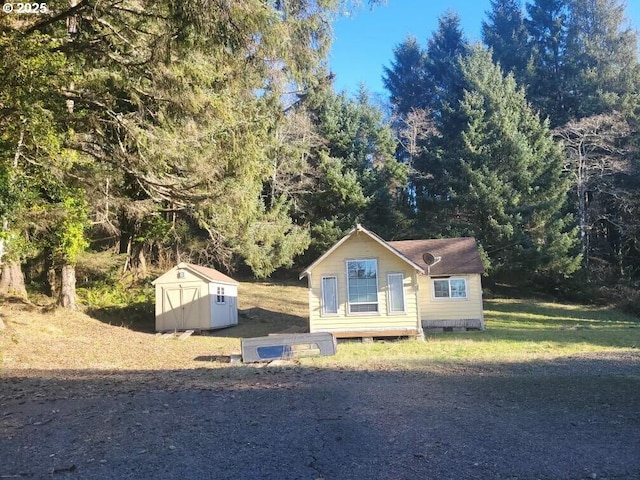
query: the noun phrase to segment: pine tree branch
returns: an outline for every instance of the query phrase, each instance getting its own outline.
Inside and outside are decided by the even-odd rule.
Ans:
[[[24,31],[24,34],[27,35],[32,33],[36,31],[40,31],[46,27],[62,19],[68,18],[73,15],[80,10],[88,6],[89,6],[89,0],[80,0],[77,4],[53,16],[49,17],[44,20],[33,25]]]

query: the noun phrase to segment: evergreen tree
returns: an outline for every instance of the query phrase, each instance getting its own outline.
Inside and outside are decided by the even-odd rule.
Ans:
[[[363,222],[382,235],[391,238],[401,235],[406,228],[404,215],[398,204],[397,191],[406,181],[406,167],[398,163],[393,155],[396,145],[389,127],[384,121],[381,112],[371,104],[367,93],[362,87],[357,98],[351,99],[345,94],[336,94],[328,89],[321,89],[310,94],[302,104],[310,116],[316,132],[323,140],[322,144],[309,160],[315,179],[314,186],[304,198],[303,214],[306,222],[312,225],[312,244],[310,257],[329,247],[358,222]]]
[[[63,144],[69,133],[65,121],[67,110],[63,89],[73,77],[71,68],[61,50],[61,40],[52,35],[36,32],[24,37],[19,29],[27,23],[6,16],[0,19],[0,146],[0,263],[2,267],[2,277],[0,281],[0,293],[26,294],[21,264],[39,253],[39,245],[31,240],[35,229],[46,229],[56,208],[56,201],[52,200],[47,187],[58,188],[61,181],[69,181],[68,173],[78,158],[64,155]],[[48,240],[57,233],[53,231]]]
[[[433,110],[436,117],[444,109],[451,107],[455,108],[456,104],[462,97],[462,85],[460,81],[459,58],[465,56],[468,50],[468,45],[463,35],[458,14],[449,10],[445,15],[439,18],[438,29],[429,40],[427,46],[425,54],[425,67],[428,89],[426,93],[429,96],[427,106]]]
[[[292,222],[293,203],[289,191],[273,184],[273,153],[278,147],[277,133],[283,129],[286,88],[303,89],[316,85],[330,36],[330,20],[336,1],[264,2],[260,0],[241,2],[108,1],[104,2],[57,2],[54,15],[36,18],[15,27],[24,39],[46,32],[61,40],[56,48],[76,70],[77,77],[57,89],[67,100],[68,112],[55,118],[54,124],[64,124],[71,132],[64,145],[93,159],[72,168],[81,185],[92,191],[109,193],[90,197],[90,216],[101,217],[97,224],[120,235],[121,250],[128,252],[127,266],[142,265],[153,244],[179,257],[197,259],[229,267],[242,261],[262,277],[281,265],[286,265],[309,244],[307,229]],[[102,207],[104,197],[119,206],[117,214]],[[279,171],[285,177],[292,162],[280,162]]]
[[[465,88],[464,98],[460,104],[460,113],[466,120],[466,126],[457,139],[454,150],[449,153],[452,162],[458,160],[460,178],[455,183],[451,201],[454,206],[458,233],[474,235],[488,254],[493,268],[499,271],[527,271],[542,275],[570,274],[578,267],[579,261],[573,252],[577,239],[571,224],[571,218],[564,215],[568,184],[562,173],[563,159],[561,151],[554,142],[548,127],[528,105],[523,91],[518,89],[513,76],[504,77],[499,67],[492,63],[490,52],[477,47],[461,64]]]
[[[524,22],[524,17],[519,0],[491,0],[491,11],[487,12],[488,21],[482,21],[482,40],[491,49],[494,62],[499,63],[505,73],[513,73],[519,84],[524,84],[528,63],[530,57],[527,32]]]
[[[569,72],[567,83],[567,94],[571,117],[577,119],[599,114],[610,113],[615,110],[626,112],[634,111],[638,104],[638,85],[640,85],[640,69],[638,65],[637,38],[635,33],[626,23],[624,12],[624,4],[618,0],[570,0],[570,13],[567,23],[567,46],[565,54]]]
[[[404,206],[418,218],[416,234],[432,236],[443,233],[447,223],[446,216],[441,214],[441,209],[450,193],[449,181],[451,174],[449,166],[442,155],[449,147],[450,134],[462,128],[461,119],[455,116],[456,108],[463,95],[460,70],[460,59],[465,55],[469,48],[462,31],[458,15],[451,11],[439,18],[438,28],[428,41],[424,51],[413,41],[402,45],[395,50],[396,57],[390,69],[386,69],[385,85],[391,94],[391,99],[397,114],[394,124],[400,148],[396,156],[409,166],[409,185],[403,189]],[[401,83],[409,63],[414,71],[419,73],[419,88],[414,90],[412,82]],[[428,225],[428,231],[423,231],[424,225]]]
[[[428,89],[424,62],[425,62],[424,52],[414,37],[410,36],[393,50],[394,57],[390,67],[383,67],[383,83],[388,92],[396,115],[404,118],[412,109],[425,108],[429,103]]]
[[[530,40],[532,60],[532,66],[528,76],[528,99],[542,114],[550,119],[552,127],[563,124],[571,117],[567,103],[567,73],[566,56],[567,20],[569,13],[567,0],[534,0],[526,6],[528,16],[525,21]]]

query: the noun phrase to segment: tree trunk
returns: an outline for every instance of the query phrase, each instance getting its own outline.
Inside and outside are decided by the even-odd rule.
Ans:
[[[3,263],[0,279],[0,295],[15,295],[27,298],[27,292],[25,286],[24,277],[20,263],[13,261]]]
[[[146,278],[147,274],[147,264],[144,252],[144,244],[139,244],[134,247],[134,252],[136,252],[132,257],[131,266],[133,274],[135,278]]]
[[[55,298],[57,295],[57,277],[56,272],[53,266],[50,266],[47,270],[47,280],[49,288],[49,293],[50,297]]]
[[[76,286],[75,267],[68,264],[64,264],[61,273],[61,286],[58,305],[72,310],[76,310]]]

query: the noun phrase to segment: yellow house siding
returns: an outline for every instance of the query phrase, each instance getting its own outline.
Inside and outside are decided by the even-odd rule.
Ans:
[[[426,276],[419,276],[419,283],[420,313],[422,321],[437,320],[466,320],[470,319],[483,320],[483,312],[481,278],[479,274],[471,274],[467,275],[455,275],[451,278],[465,278],[467,286],[467,298],[463,299],[439,299],[434,298],[432,277]]]
[[[349,238],[315,267],[309,276],[310,288],[310,332],[325,331],[341,332],[364,330],[418,330],[418,310],[414,268],[363,233],[356,233]],[[348,313],[347,282],[347,271],[346,260],[373,259],[377,260],[378,288],[378,312],[374,314]],[[403,283],[405,312],[388,313],[388,280],[386,276],[390,273],[403,273]],[[321,305],[322,287],[322,276],[333,276],[337,278],[338,313],[323,315]]]

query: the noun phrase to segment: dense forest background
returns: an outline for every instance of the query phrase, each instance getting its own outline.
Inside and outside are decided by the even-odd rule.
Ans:
[[[482,25],[482,44],[469,44],[455,12],[447,12],[424,44],[410,37],[398,46],[383,76],[389,103],[373,102],[364,86],[355,97],[334,91],[326,60],[333,18],[350,5],[338,0],[203,0],[198,2],[129,0],[58,0],[47,2],[47,12],[36,15],[1,14],[0,19],[0,294],[27,295],[25,284],[57,298],[62,306],[75,307],[76,282],[102,281],[107,286],[146,277],[150,266],[165,268],[184,260],[264,277],[309,263],[359,222],[388,240],[474,235],[481,249],[490,285],[507,284],[577,299],[604,300],[631,309],[640,309],[640,161],[637,154],[640,83],[637,36],[625,18],[624,3],[617,0],[493,0]]]

